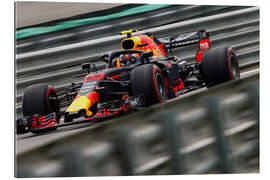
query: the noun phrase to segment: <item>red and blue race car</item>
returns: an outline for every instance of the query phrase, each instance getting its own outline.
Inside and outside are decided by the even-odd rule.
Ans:
[[[98,60],[106,63],[106,68],[102,70],[97,70],[95,64],[90,62],[82,64],[82,69],[85,73],[77,76],[84,76],[82,83],[73,83],[62,92],[56,92],[54,88],[46,84],[37,84],[26,88],[23,98],[22,107],[24,117],[17,120],[17,133],[25,133],[30,131],[34,133],[39,133],[54,130],[58,127],[101,118],[107,118],[129,112],[159,103],[165,103],[167,100],[198,89],[218,84],[227,81],[238,79],[240,75],[239,63],[236,55],[232,48],[228,47],[210,48],[209,33],[203,30],[185,33],[179,35],[159,38],[149,33],[137,35],[131,35],[139,30],[129,30],[121,33],[122,35],[126,34],[121,43],[121,50],[112,51],[100,56]],[[168,55],[175,48],[186,46],[198,43],[198,48],[194,62],[187,62],[178,57]],[[60,123],[60,117],[64,117],[64,122]],[[76,120],[81,118],[83,116],[83,120]]]

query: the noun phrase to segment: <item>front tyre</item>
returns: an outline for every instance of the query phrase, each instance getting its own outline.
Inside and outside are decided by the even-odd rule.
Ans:
[[[42,116],[55,112],[57,116],[56,119],[57,123],[59,123],[60,117],[60,112],[59,103],[55,89],[51,87],[46,84],[38,84],[27,87],[24,93],[22,105],[23,116],[32,116],[36,114],[38,114]],[[50,129],[54,130],[54,127]]]
[[[202,58],[201,66],[202,74],[203,74],[205,79],[208,84],[217,84],[232,80],[235,80],[240,78],[240,71],[238,59],[233,49],[229,47],[221,47],[217,48],[211,49],[205,52]]]
[[[134,95],[138,95],[143,94],[144,98],[145,106],[149,106],[158,103],[162,103],[167,101],[166,87],[164,82],[164,78],[161,71],[156,65],[151,64],[147,64],[138,67],[132,70],[131,75],[131,79],[132,91]]]

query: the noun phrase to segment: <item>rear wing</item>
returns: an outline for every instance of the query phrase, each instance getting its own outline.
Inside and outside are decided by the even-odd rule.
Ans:
[[[164,44],[165,49],[170,50],[174,48],[181,47],[185,46],[199,43],[200,45],[199,49],[202,49],[201,44],[202,42],[200,41],[206,42],[208,43],[203,45],[209,47],[205,47],[206,49],[210,48],[209,39],[209,32],[207,32],[204,30],[200,30],[198,31],[190,32],[177,35],[173,36],[158,38],[159,41]]]
[[[183,33],[178,35],[166,37],[163,37],[158,39],[160,45],[161,44],[163,46],[165,51],[167,52],[169,49],[170,53],[172,53],[172,49],[175,48],[186,46],[194,44],[198,44],[198,49],[196,53],[196,60],[197,62],[201,62],[204,52],[210,48],[209,33],[204,30],[200,30],[198,31]]]

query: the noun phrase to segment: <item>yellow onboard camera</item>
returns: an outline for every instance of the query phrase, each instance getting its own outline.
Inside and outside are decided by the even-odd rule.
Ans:
[[[122,35],[127,34],[127,38],[131,37],[131,33],[138,32],[138,29],[133,29],[131,30],[123,31],[119,34]]]

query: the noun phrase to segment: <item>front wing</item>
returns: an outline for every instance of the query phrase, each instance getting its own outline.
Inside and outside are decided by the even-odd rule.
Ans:
[[[143,99],[143,95],[133,97],[129,97],[122,101],[122,103],[120,106],[116,106],[113,102],[101,104],[97,112],[94,116],[90,117],[83,118],[83,120],[77,120],[73,122],[59,123],[57,121],[57,117],[56,113],[51,113],[47,115],[43,116],[36,114],[32,116],[27,116],[16,120],[16,133],[18,134],[22,134],[30,132],[35,133],[41,133],[49,131],[56,130],[57,128],[71,125],[83,123],[87,122],[91,122],[99,120],[103,120],[114,117],[117,117],[126,112],[130,112],[144,106]]]

